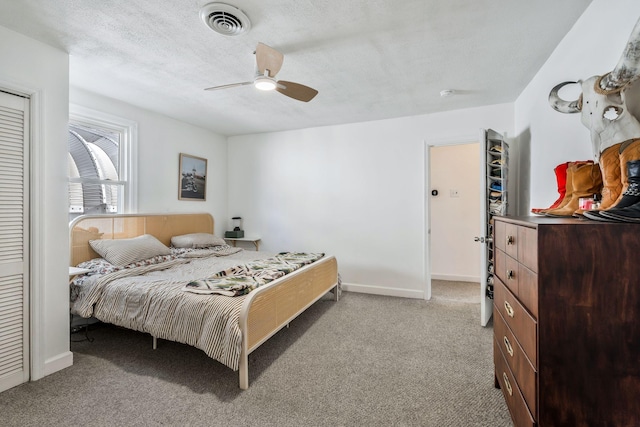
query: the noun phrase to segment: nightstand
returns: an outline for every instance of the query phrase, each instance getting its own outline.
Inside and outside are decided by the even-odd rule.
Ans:
[[[248,237],[236,238],[225,238],[225,240],[231,242],[232,246],[236,247],[236,243],[239,241],[246,242],[252,242],[258,252],[259,248],[259,243],[261,239],[260,237],[252,236],[246,236]]]

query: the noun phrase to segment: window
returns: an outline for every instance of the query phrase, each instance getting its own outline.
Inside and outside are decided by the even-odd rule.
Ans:
[[[75,106],[70,106],[70,118],[68,132],[68,162],[69,184],[68,193],[69,221],[82,214],[127,213],[136,211],[134,167],[137,123],[102,113]]]

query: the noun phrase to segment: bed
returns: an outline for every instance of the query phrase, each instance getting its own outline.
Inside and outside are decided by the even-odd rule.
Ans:
[[[99,320],[150,334],[155,348],[158,338],[181,342],[201,349],[211,357],[239,372],[239,387],[246,390],[249,386],[248,355],[328,292],[333,291],[333,297],[337,302],[340,294],[336,257],[321,254],[319,259],[239,296],[202,295],[185,292],[183,286],[192,280],[200,279],[203,271],[210,275],[233,264],[251,263],[274,255],[251,251],[242,251],[237,254],[187,259],[182,258],[151,265],[146,265],[92,277],[92,284],[77,303],[76,312],[83,317],[93,316]],[[103,243],[116,244],[151,235],[167,247],[171,246],[172,237],[201,233],[214,234],[214,218],[208,213],[189,214],[155,214],[89,215],[76,218],[70,225],[70,266],[79,266],[101,257],[92,247],[99,239]]]

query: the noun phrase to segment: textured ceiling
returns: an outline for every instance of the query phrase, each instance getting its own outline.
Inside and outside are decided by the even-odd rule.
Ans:
[[[313,127],[421,114],[514,101],[592,0],[474,0],[225,0],[243,11],[253,23],[250,32],[236,37],[223,36],[206,27],[199,17],[199,10],[208,0],[0,0],[0,25],[69,52],[71,85],[173,117],[227,135],[233,135]],[[309,103],[295,101],[276,92],[260,92],[250,85],[218,91],[203,91],[205,87],[252,80],[255,62],[253,52],[258,41],[282,51],[286,59],[277,78],[305,84],[319,90],[319,95]],[[458,95],[441,99],[439,92],[444,89],[454,89]]]

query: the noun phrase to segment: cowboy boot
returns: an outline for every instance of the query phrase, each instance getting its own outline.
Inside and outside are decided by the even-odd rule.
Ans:
[[[622,192],[616,201],[610,206],[606,210],[613,208],[623,207],[622,206],[618,206],[622,199],[624,194],[629,186],[627,174],[629,162],[636,160],[640,160],[640,138],[638,139],[634,139],[628,140],[620,144],[619,153],[619,157],[621,168],[621,176]],[[587,215],[586,211],[583,215],[587,218],[602,221],[613,221],[613,219],[603,216],[592,210]],[[597,210],[601,211],[605,210],[600,206]]]
[[[626,190],[628,185],[627,170],[627,166],[630,161],[636,160],[640,160],[640,138],[626,141],[621,144],[619,150],[619,158],[621,169],[621,174],[622,192],[618,198],[611,207],[616,207],[622,198],[623,194]]]
[[[604,150],[601,154],[599,162],[601,170],[603,185],[599,210],[605,210],[613,206],[618,200],[622,193],[623,185],[621,179],[622,169],[627,167],[626,163],[621,164],[620,155],[620,148],[622,144],[616,144]]]
[[[565,206],[548,211],[545,215],[553,217],[571,217],[578,209],[580,197],[591,197],[595,194],[600,193],[602,186],[602,179],[599,166],[591,163],[585,164],[577,164],[570,166],[567,170],[567,189],[569,186],[569,175],[571,172],[571,188],[572,186],[571,198]]]
[[[560,206],[565,197],[566,193],[567,171],[570,162],[565,162],[555,167],[554,170],[556,177],[558,192],[560,197],[548,208],[532,208],[531,212],[535,214],[543,215],[549,210],[554,209]]]
[[[563,208],[569,203],[572,198],[573,188],[572,183],[572,179],[575,168],[575,162],[569,162],[566,172],[565,191],[565,195],[563,199],[557,207],[553,209],[545,209],[544,215],[550,211]]]
[[[617,203],[605,210],[599,210],[601,209],[585,211],[583,215],[587,218],[600,221],[617,221],[608,215],[604,215],[604,212],[612,211],[614,215],[621,209],[628,207],[636,203],[640,202],[640,160],[635,160],[627,163],[624,174],[625,178],[625,190]]]
[[[603,210],[607,209],[617,202],[622,192],[623,185],[621,181],[621,166],[627,167],[620,164],[620,155],[619,151],[622,144],[618,143],[604,150],[601,154],[599,162],[603,184],[603,188],[601,194],[600,206],[596,210]],[[577,209],[573,216],[579,217],[583,215],[585,211],[584,209]]]
[[[598,220],[632,222],[639,222],[637,221],[627,221],[628,218],[634,218],[634,214],[640,216],[640,206],[636,206],[640,201],[640,160],[628,161],[627,168],[628,186],[619,202],[613,207],[605,211],[598,212]]]
[[[554,209],[558,209],[562,208],[568,204],[572,197],[573,190],[572,183],[572,179],[574,168],[576,164],[575,162],[569,162],[566,170],[565,185],[565,195],[563,199],[558,206]],[[545,209],[544,215],[552,209]]]
[[[580,161],[568,162],[559,166],[561,170],[565,170],[564,177],[564,196],[555,208],[540,209],[540,214],[546,214],[549,210],[562,208],[570,202],[572,193],[571,182],[572,173],[570,170],[572,165],[593,164],[593,160],[588,160],[584,161]]]

